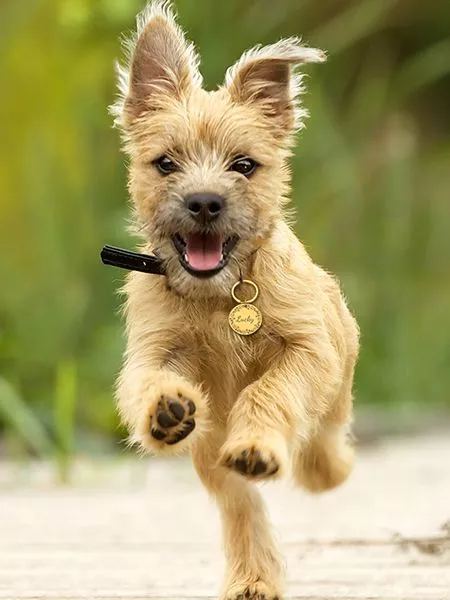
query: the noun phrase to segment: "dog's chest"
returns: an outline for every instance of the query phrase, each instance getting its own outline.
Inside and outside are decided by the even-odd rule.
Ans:
[[[248,383],[261,375],[268,367],[272,359],[282,346],[279,339],[270,335],[265,327],[252,335],[240,335],[231,328],[228,319],[228,310],[212,310],[200,318],[198,312],[192,322],[190,343],[195,349],[195,354],[203,375],[207,374],[214,379],[220,378],[225,382],[244,382]]]

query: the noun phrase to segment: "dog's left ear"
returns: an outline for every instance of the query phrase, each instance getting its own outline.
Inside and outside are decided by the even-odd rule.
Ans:
[[[270,118],[276,132],[281,136],[287,136],[295,129],[302,126],[303,120],[307,113],[299,104],[297,99],[303,90],[302,83],[302,75],[294,72],[297,65],[313,62],[324,62],[327,58],[323,51],[302,46],[298,38],[288,38],[272,45],[252,49],[245,53],[238,62],[227,71],[225,85],[234,101],[241,103],[251,103],[257,105],[266,116]]]
[[[199,58],[192,43],[186,40],[183,32],[177,23],[170,1],[164,0],[151,0],[137,18],[137,30],[135,35],[124,43],[128,56],[128,66],[117,65],[119,90],[119,99],[110,109],[115,118],[115,123],[125,129],[147,112],[157,109],[164,98],[171,97],[181,100],[192,88],[201,86],[202,79],[199,69]]]

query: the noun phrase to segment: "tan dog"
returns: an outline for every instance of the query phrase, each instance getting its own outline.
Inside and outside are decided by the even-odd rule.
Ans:
[[[202,482],[217,500],[222,517],[228,569],[222,597],[228,600],[273,600],[282,596],[283,570],[254,480],[281,477],[291,472],[296,482],[314,493],[344,482],[352,468],[353,450],[347,441],[352,411],[352,378],[358,351],[358,328],[342,297],[336,280],[314,264],[287,224],[282,212],[289,199],[289,158],[295,129],[302,127],[305,113],[297,101],[302,79],[294,73],[294,65],[325,60],[320,50],[303,47],[296,37],[249,51],[227,72],[225,84],[212,93],[202,89],[197,56],[192,45],[187,43],[166,3],[155,2],[138,17],[137,36],[128,44],[130,67],[119,69],[121,96],[113,108],[130,160],[129,186],[140,230],[145,234],[145,252],[157,249],[165,265],[166,277],[133,272],[125,285],[128,346],[117,394],[120,413],[131,434],[131,440],[153,454],[167,454],[189,449]],[[228,314],[236,304],[229,293],[239,278],[240,272],[258,286],[261,294],[254,302],[264,322],[254,335],[238,335],[229,325]],[[243,283],[236,291],[238,298],[248,298],[254,288]]]

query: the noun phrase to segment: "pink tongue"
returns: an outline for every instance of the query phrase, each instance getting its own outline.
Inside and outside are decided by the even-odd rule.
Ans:
[[[198,270],[208,270],[216,268],[222,260],[222,241],[220,235],[208,234],[189,234],[186,239],[186,249],[187,259],[191,267]]]

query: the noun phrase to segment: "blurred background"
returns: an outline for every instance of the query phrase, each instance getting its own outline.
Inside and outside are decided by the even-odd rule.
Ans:
[[[362,329],[362,351],[355,383],[358,407],[395,424],[407,413],[425,424],[430,414],[447,421],[450,409],[450,6],[441,0],[247,0],[177,0],[180,22],[202,52],[202,71],[208,88],[221,82],[226,68],[250,45],[272,42],[282,36],[302,34],[305,41],[328,51],[328,63],[308,68],[308,93],[303,99],[311,114],[306,131],[300,135],[294,162],[294,199],[297,215],[297,232],[316,261],[339,276]],[[133,28],[135,15],[143,6],[142,0],[2,0],[0,7],[0,126],[0,457],[26,460],[31,456],[55,459],[61,476],[66,478],[73,455],[124,453],[123,434],[115,415],[112,391],[124,344],[117,292],[124,273],[101,266],[98,252],[105,242],[132,248],[135,241],[126,234],[128,207],[125,160],[107,108],[115,98],[113,60],[120,55],[119,35]]]

